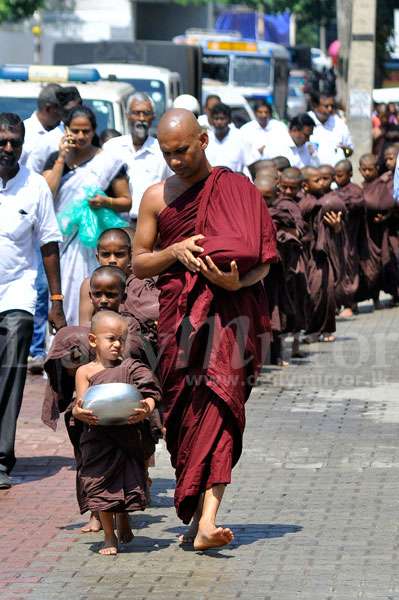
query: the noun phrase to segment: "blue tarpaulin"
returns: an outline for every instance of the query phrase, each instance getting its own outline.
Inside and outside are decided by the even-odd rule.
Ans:
[[[220,32],[227,31],[239,31],[243,38],[252,39],[257,39],[256,33],[257,13],[253,11],[249,12],[245,12],[225,11],[217,18],[215,26],[216,30]],[[284,45],[289,46],[290,42],[289,38],[290,26],[290,13],[287,11],[283,13],[275,15],[264,15],[265,31],[264,40]]]

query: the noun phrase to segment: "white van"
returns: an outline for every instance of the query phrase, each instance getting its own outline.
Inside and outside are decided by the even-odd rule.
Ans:
[[[110,63],[94,63],[96,64],[77,65],[75,66],[86,68],[90,67],[96,69],[103,80],[123,81],[133,85],[136,91],[143,92],[150,96],[154,102],[156,115],[156,121],[158,121],[165,111],[172,107],[174,99],[181,94],[181,79],[179,74],[163,68],[138,64]]]
[[[35,70],[36,76],[32,78],[31,74],[33,70],[29,70],[29,66],[17,66],[9,65],[0,67],[0,112],[15,112],[23,119],[28,118],[37,108],[37,98],[43,86],[49,83],[55,82],[63,84],[76,86],[83,100],[84,104],[90,107],[96,115],[98,133],[107,128],[115,128],[123,134],[128,132],[128,128],[125,113],[127,99],[136,90],[128,83],[101,81],[99,74],[93,69],[88,69],[86,75],[83,69],[74,71],[73,67],[43,67]],[[67,74],[60,78],[60,73],[63,68]]]

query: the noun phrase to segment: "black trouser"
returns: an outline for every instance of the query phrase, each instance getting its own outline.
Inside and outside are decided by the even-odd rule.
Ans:
[[[21,407],[27,369],[27,360],[33,332],[33,315],[23,310],[11,310],[0,313],[0,471],[10,472],[16,462],[14,448],[17,418]]]

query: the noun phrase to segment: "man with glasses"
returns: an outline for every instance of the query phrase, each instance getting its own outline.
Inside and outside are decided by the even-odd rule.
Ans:
[[[344,121],[335,113],[335,102],[334,97],[322,93],[314,92],[311,95],[311,102],[313,110],[308,113],[315,123],[315,127],[310,140],[316,151],[321,164],[327,164],[334,166],[340,161],[350,156],[353,152],[353,145],[350,133],[348,128]]]
[[[132,198],[132,207],[129,214],[133,226],[135,226],[142,197],[147,188],[155,183],[159,183],[171,174],[160,150],[158,142],[150,133],[150,128],[155,116],[153,101],[147,94],[137,92],[131,96],[128,102],[128,111],[127,116],[131,135],[125,135],[114,138],[105,143],[103,149],[114,152],[118,157],[123,157],[126,164]]]
[[[19,165],[25,133],[24,125],[18,115],[10,113],[0,113],[0,327],[0,489],[8,489],[11,485],[9,474],[15,463],[14,445],[17,420],[21,405],[26,374],[26,365],[32,334],[36,295],[35,284],[38,263],[35,247],[39,244],[49,286],[51,305],[49,313],[49,323],[55,331],[66,325],[63,309],[61,290],[58,244],[62,239],[54,212],[52,195],[44,178]]]

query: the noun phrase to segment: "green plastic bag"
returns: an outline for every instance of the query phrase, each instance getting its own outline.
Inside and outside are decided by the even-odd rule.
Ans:
[[[118,215],[111,209],[106,207],[96,208],[92,208],[88,201],[97,195],[105,195],[101,189],[91,186],[83,187],[83,197],[74,201],[63,211],[58,216],[58,221],[62,234],[66,236],[70,236],[77,231],[78,237],[82,244],[88,247],[96,247],[98,239],[105,230],[112,228],[122,228],[128,226],[128,222]]]

